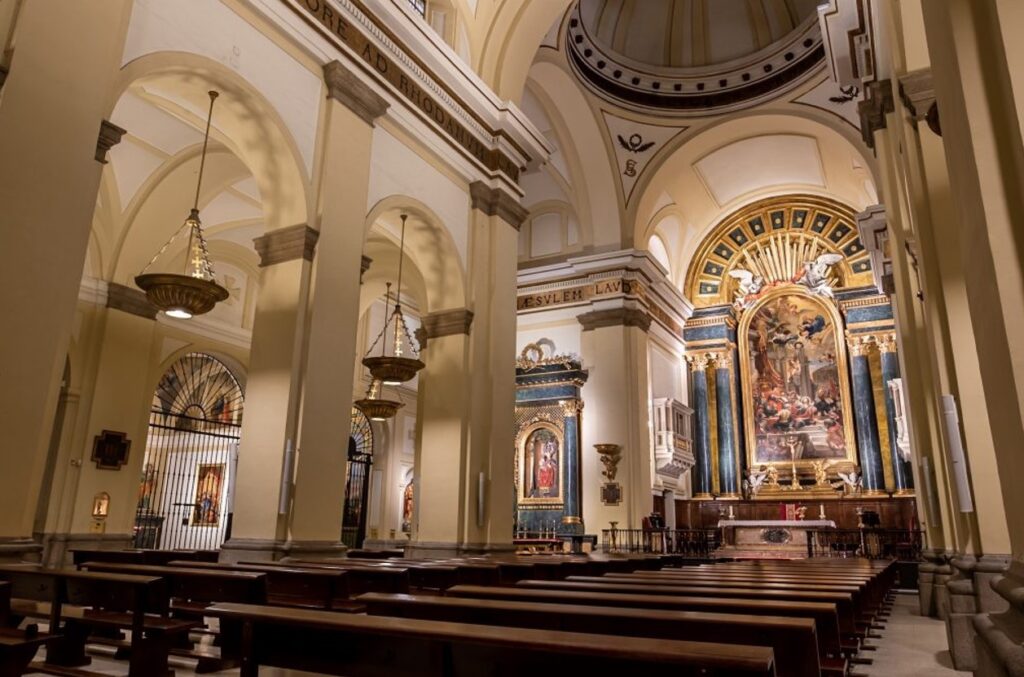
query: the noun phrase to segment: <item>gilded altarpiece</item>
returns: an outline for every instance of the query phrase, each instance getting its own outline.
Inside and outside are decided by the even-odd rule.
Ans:
[[[687,276],[686,289],[696,308],[683,330],[691,372],[691,405],[695,411],[695,499],[748,497],[797,500],[793,492],[812,493],[817,497],[903,495],[913,491],[909,457],[891,451],[897,447],[894,418],[897,407],[887,385],[900,378],[890,301],[872,286],[871,263],[857,232],[853,211],[841,204],[815,197],[795,195],[756,203],[726,218],[701,244]],[[733,460],[740,449],[740,464]]]
[[[583,534],[582,514],[580,439],[582,404],[580,390],[588,377],[576,357],[549,354],[553,347],[547,340],[526,346],[517,362],[516,379],[515,442],[514,473],[516,494],[515,533],[546,534]]]

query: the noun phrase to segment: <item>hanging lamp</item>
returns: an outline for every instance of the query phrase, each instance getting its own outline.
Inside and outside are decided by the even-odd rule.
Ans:
[[[194,204],[182,227],[170,238],[135,279],[136,285],[145,292],[148,300],[167,315],[174,318],[186,319],[209,312],[219,302],[226,300],[229,295],[228,291],[217,283],[205,240],[199,215],[198,204],[207,150],[214,103],[218,95],[218,91],[209,91],[210,104],[204,139]],[[189,232],[184,273],[145,273],[167,249],[172,242],[185,230]]]
[[[369,370],[372,376],[383,385],[399,385],[412,379],[425,365],[419,358],[403,356],[402,342],[403,336],[414,353],[418,354],[418,345],[411,336],[402,313],[400,300],[404,255],[404,244],[407,215],[401,214],[401,223],[400,253],[396,294],[396,303],[392,314],[386,316],[384,327],[368,351],[362,362]],[[393,325],[393,346],[391,355],[386,355],[388,329]],[[381,354],[375,357],[369,355],[382,339]]]
[[[401,401],[389,400],[379,397],[384,383],[378,378],[373,377],[364,398],[356,401],[355,406],[359,409],[372,421],[383,421],[394,417],[399,409],[404,405]],[[385,297],[385,318],[389,318],[388,307],[390,296],[391,283],[386,283],[387,291]],[[374,345],[387,330],[387,320],[385,326]]]

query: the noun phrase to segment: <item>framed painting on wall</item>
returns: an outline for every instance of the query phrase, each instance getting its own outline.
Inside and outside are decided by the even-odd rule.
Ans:
[[[521,433],[518,451],[518,470],[519,504],[559,504],[563,503],[562,488],[562,477],[564,465],[564,443],[562,431],[558,427],[546,422],[539,422],[525,428]]]
[[[197,468],[197,479],[194,504],[194,512],[191,526],[219,526],[221,514],[221,499],[223,492],[225,468],[225,464],[199,464]]]

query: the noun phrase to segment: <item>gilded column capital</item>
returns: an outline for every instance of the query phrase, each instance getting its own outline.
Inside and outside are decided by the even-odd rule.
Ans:
[[[712,353],[699,353],[701,354],[685,355],[687,361],[691,366],[692,370],[702,372],[706,370],[712,357]]]
[[[847,331],[846,339],[849,350],[852,357],[866,356],[869,350],[871,345],[874,341],[874,337],[869,334],[852,334]]]
[[[373,127],[375,120],[386,112],[390,104],[372,88],[361,80],[356,74],[339,61],[335,60],[326,64],[323,69],[324,79],[328,92],[328,97],[333,99],[344,105],[359,117]]]
[[[897,352],[897,344],[895,332],[886,332],[875,336],[874,339],[881,353],[893,353]]]
[[[567,418],[573,416],[575,416],[581,413],[584,407],[584,402],[581,400],[574,399],[570,400],[562,400],[558,402],[563,412],[563,416]]]
[[[718,369],[731,370],[733,367],[733,358],[731,350],[725,350],[721,351],[717,351],[711,355],[715,368]]]

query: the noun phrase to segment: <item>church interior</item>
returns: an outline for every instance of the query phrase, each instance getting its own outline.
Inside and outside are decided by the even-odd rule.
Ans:
[[[0,295],[12,308],[0,346],[0,675],[235,675],[462,676],[670,670],[679,675],[1024,675],[1024,441],[1024,2],[1005,0],[0,0]]]

